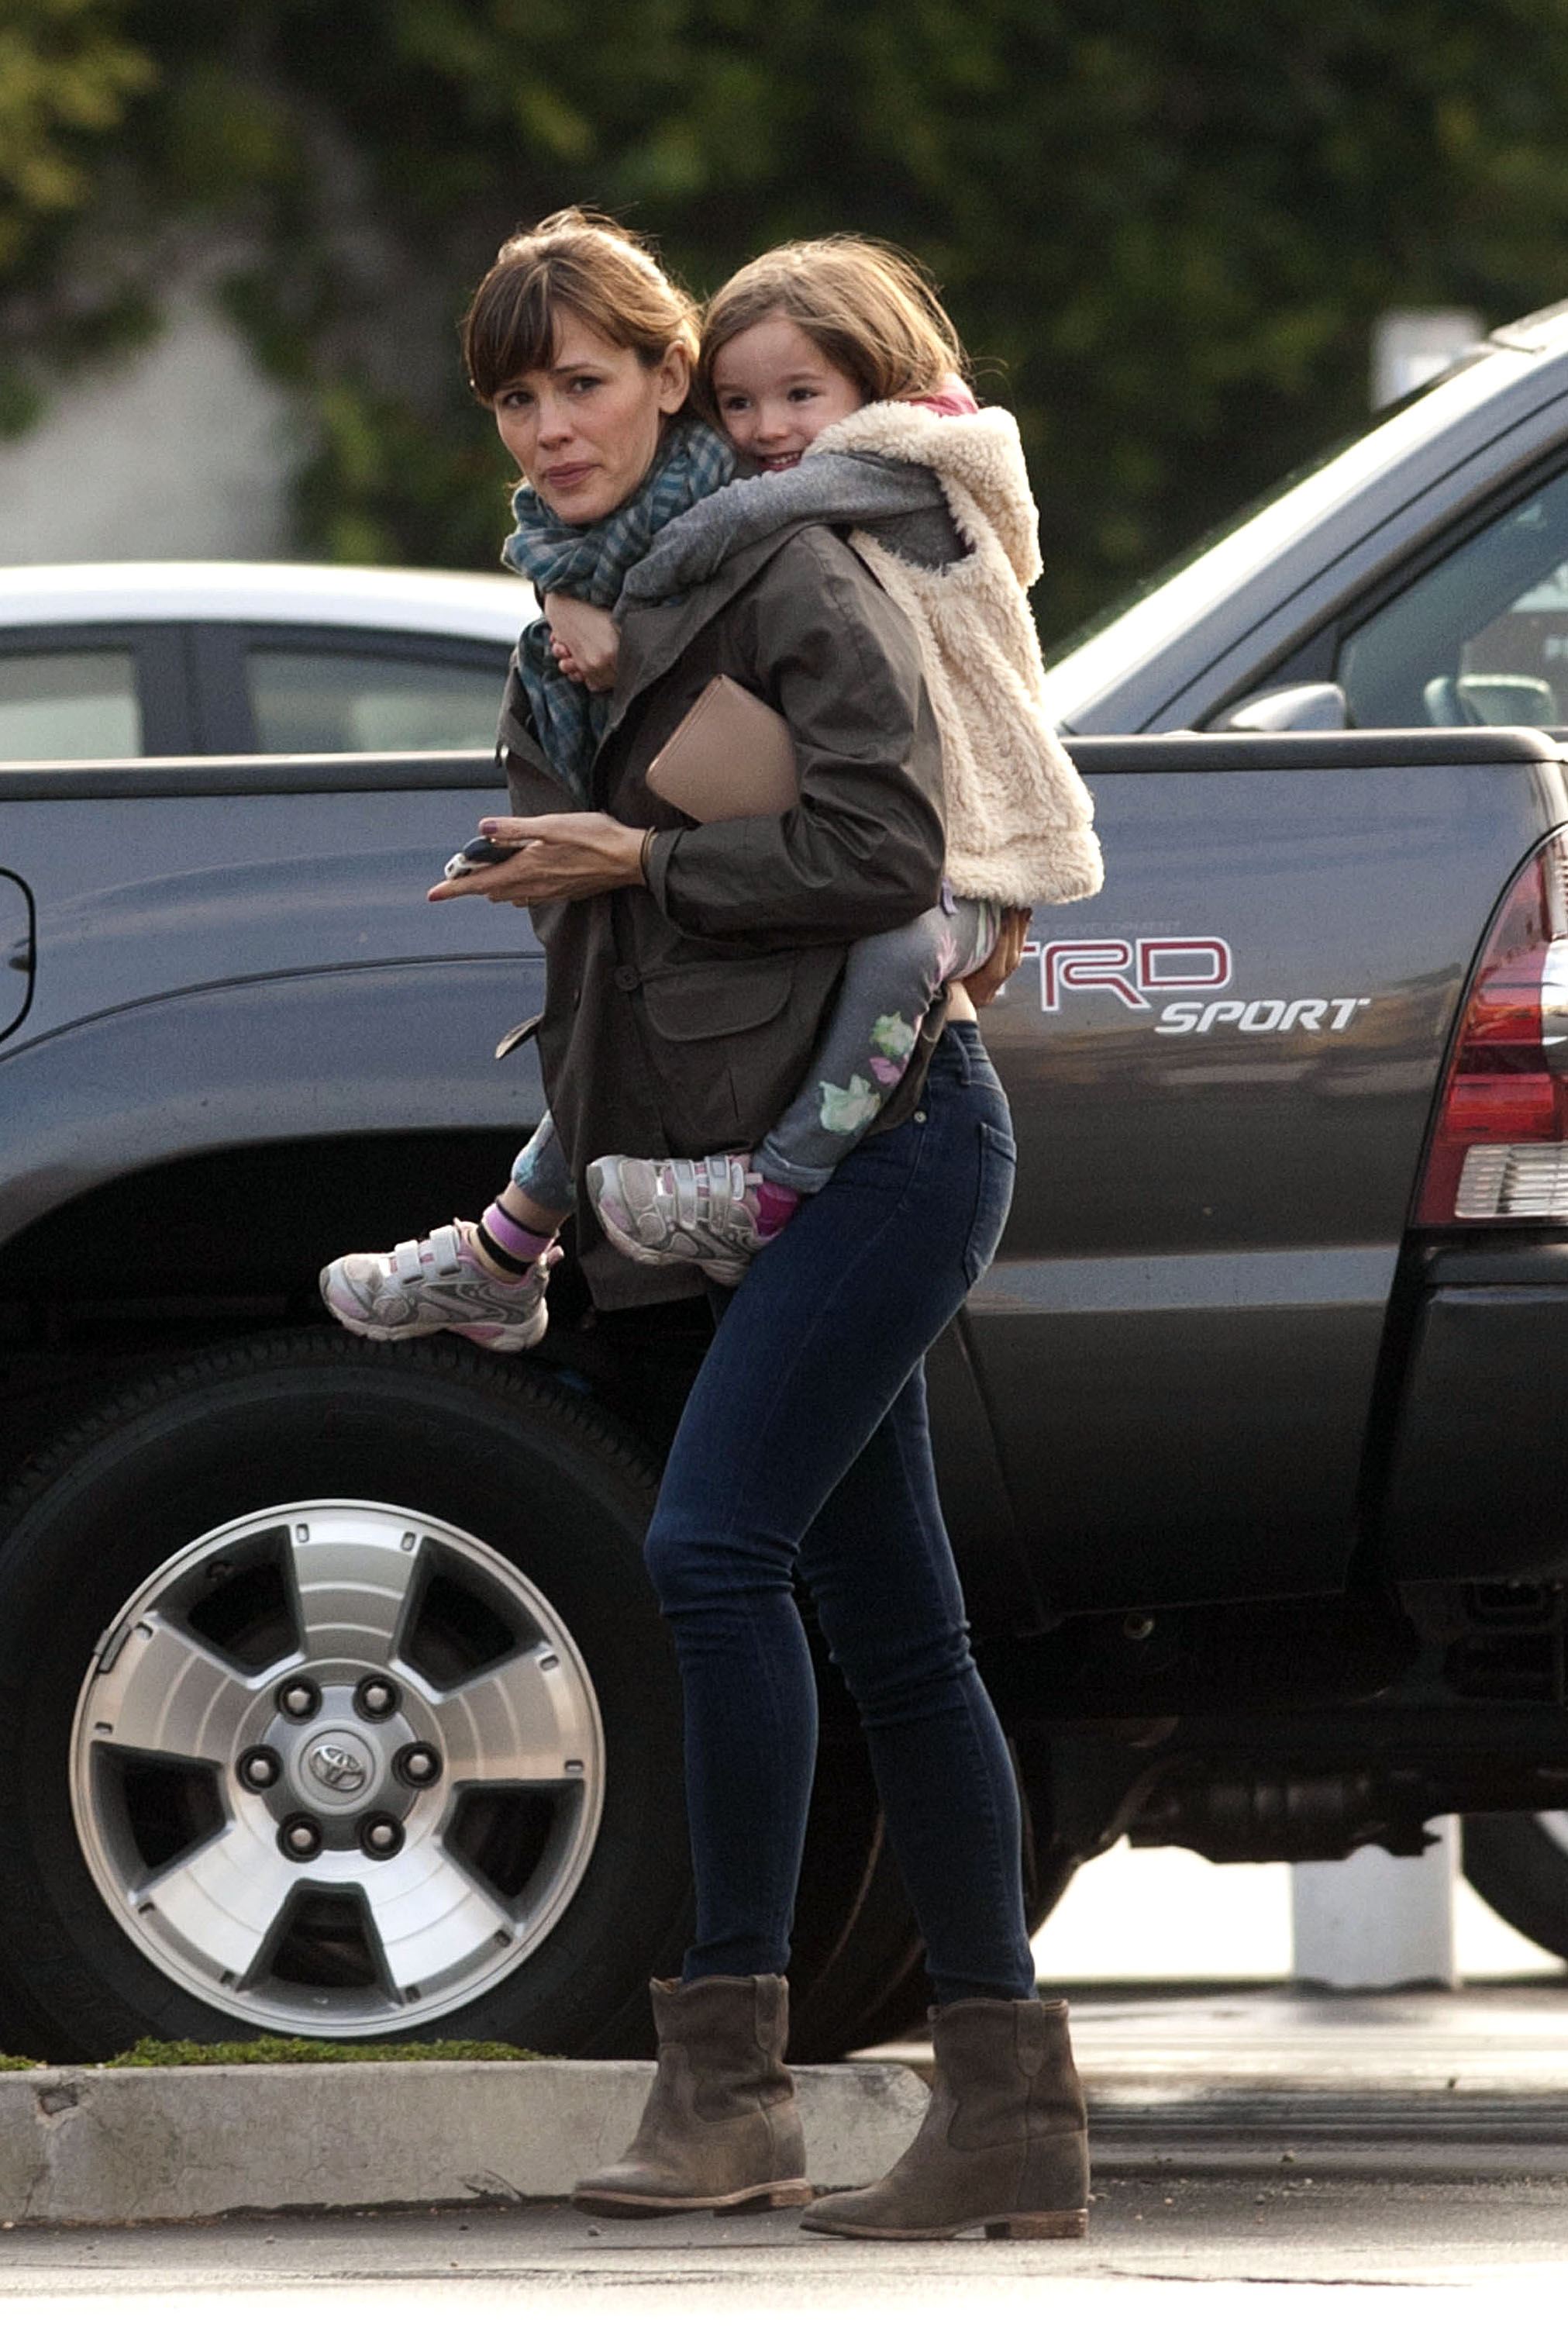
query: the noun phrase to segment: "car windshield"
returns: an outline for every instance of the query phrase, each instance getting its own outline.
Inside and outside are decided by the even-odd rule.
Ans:
[[[1469,351],[1443,373],[1375,414],[1363,430],[1328,449],[1132,588],[1052,649],[1045,676],[1050,713],[1063,729],[1072,732],[1076,714],[1224,597],[1276,554],[1279,549],[1430,433],[1431,415],[1423,408],[1435,395],[1469,405],[1491,390],[1481,379],[1496,351],[1484,346]]]

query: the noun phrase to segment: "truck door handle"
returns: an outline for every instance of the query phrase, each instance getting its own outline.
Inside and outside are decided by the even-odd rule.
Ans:
[[[23,974],[32,974],[35,965],[35,948],[30,937],[23,940],[14,946],[6,958],[6,967]]]

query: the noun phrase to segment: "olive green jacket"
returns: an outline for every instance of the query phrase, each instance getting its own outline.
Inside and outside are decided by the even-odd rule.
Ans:
[[[545,1089],[574,1178],[600,1153],[698,1155],[754,1148],[791,1100],[809,1064],[852,942],[912,920],[938,898],[944,853],[941,751],[913,627],[838,533],[809,522],[741,552],[682,600],[634,611],[624,627],[610,719],[591,773],[591,805],[634,826],[654,826],[646,886],[533,910],[547,961],[547,1004],[537,1030]],[[645,769],[710,679],[723,673],[781,712],[794,740],[803,800],[788,814],[692,824],[646,788]],[[692,1271],[632,1268],[613,1251],[584,1204],[579,1248],[599,1306],[627,1306],[701,1289]],[[501,719],[515,814],[557,813],[580,805],[542,758],[514,675]]]

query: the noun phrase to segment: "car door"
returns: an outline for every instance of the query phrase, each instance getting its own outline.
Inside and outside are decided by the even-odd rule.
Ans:
[[[1344,693],[1351,722],[1358,727],[1494,725],[1559,726],[1568,721],[1568,468],[1560,456],[1506,499],[1481,510],[1335,627],[1331,670]]]
[[[176,624],[34,626],[0,633],[0,763],[106,761],[186,752],[191,747],[183,629]],[[37,939],[33,893],[15,870],[5,870],[6,820],[0,815],[0,1041],[14,1033],[31,1008],[35,983]]]

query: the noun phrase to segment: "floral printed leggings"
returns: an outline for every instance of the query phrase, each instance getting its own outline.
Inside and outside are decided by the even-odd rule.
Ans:
[[[944,881],[942,901],[911,924],[855,943],[849,954],[843,982],[825,1035],[799,1092],[756,1153],[755,1166],[765,1179],[803,1193],[818,1193],[868,1129],[907,1069],[925,1012],[945,982],[973,972],[989,956],[1000,930],[1000,909],[988,901],[954,898]]]
[[[818,1193],[864,1134],[907,1069],[925,1012],[945,982],[969,974],[989,957],[1001,928],[1001,908],[985,900],[955,898],[944,881],[942,901],[911,924],[858,942],[849,951],[840,995],[823,1039],[799,1092],[756,1155],[755,1166],[766,1179],[802,1193]],[[570,1211],[576,1195],[548,1113],[513,1165],[513,1184],[548,1211]]]

